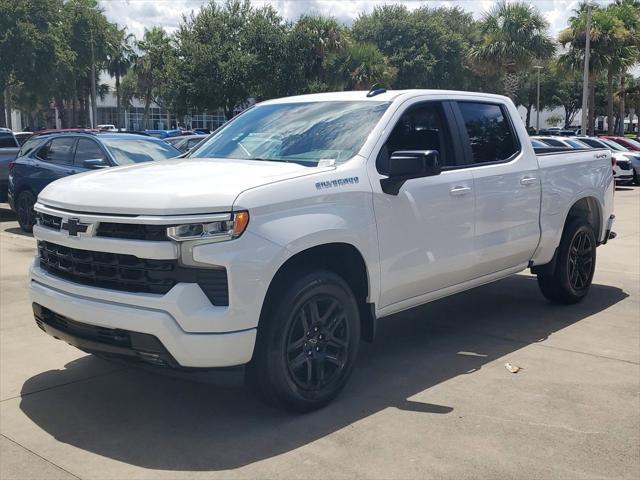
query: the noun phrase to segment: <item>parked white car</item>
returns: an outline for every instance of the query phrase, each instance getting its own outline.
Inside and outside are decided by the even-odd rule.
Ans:
[[[594,273],[597,246],[607,242],[611,235],[614,186],[610,154],[606,149],[536,154],[514,104],[505,97],[478,93],[428,90],[378,91],[316,94],[261,102],[229,122],[187,158],[80,174],[51,183],[38,197],[39,222],[33,230],[39,249],[31,269],[30,289],[37,323],[45,332],[89,352],[176,368],[205,368],[247,365],[247,377],[265,399],[285,408],[304,412],[326,405],[342,390],[354,365],[361,339],[373,341],[377,319],[532,268],[544,295],[556,303],[575,304],[587,295]]]
[[[102,131],[116,132],[119,130],[112,124],[99,124],[101,125],[97,125],[97,128]]]
[[[573,140],[587,144],[591,148],[605,148],[611,151],[614,162],[613,169],[615,182],[621,184],[627,184],[634,183],[636,179],[634,172],[634,164],[640,163],[640,155],[630,151],[617,143],[607,139],[595,137],[577,137]]]

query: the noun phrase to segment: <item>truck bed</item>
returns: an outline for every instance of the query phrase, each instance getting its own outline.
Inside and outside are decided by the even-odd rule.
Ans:
[[[560,238],[569,206],[573,205],[577,199],[587,196],[596,197],[599,201],[599,218],[593,220],[597,227],[597,240],[603,243],[606,232],[606,225],[613,211],[614,180],[613,176],[610,151],[605,149],[578,150],[565,148],[550,147],[548,148],[534,148],[540,168],[541,192],[541,209],[540,224],[542,233],[539,247],[534,257],[534,264],[544,264],[552,259]]]

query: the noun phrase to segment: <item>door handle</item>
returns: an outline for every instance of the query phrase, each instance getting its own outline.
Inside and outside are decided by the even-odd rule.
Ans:
[[[450,194],[454,196],[460,196],[468,194],[472,190],[471,187],[465,186],[456,186],[450,190]]]
[[[521,179],[520,182],[523,185],[530,185],[538,182],[536,177],[525,177]]]

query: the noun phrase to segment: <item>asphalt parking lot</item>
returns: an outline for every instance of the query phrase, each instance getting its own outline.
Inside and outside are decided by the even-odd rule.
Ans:
[[[27,271],[35,250],[34,239],[19,232],[14,216],[0,205],[0,479],[242,478],[631,478],[640,477],[640,187],[623,187],[616,192],[617,239],[598,251],[598,267],[590,296],[578,306],[558,307],[547,303],[539,293],[534,277],[524,274],[489,285],[381,321],[377,343],[364,346],[351,382],[336,402],[321,411],[302,416],[287,414],[262,405],[242,385],[240,371],[189,374],[163,373],[125,367],[97,359],[45,335],[35,326],[28,297]],[[506,361],[523,368],[514,375],[505,368]]]

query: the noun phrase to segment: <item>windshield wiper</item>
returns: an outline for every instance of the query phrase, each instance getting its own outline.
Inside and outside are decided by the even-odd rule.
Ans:
[[[256,157],[252,158],[246,158],[246,160],[263,161],[279,162],[290,163],[290,161],[285,159],[275,159],[265,158]]]

